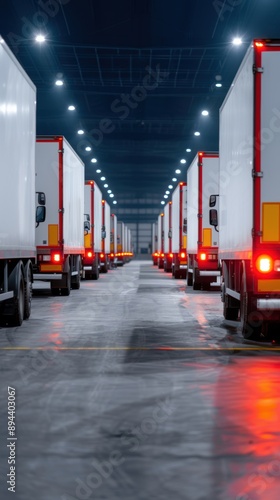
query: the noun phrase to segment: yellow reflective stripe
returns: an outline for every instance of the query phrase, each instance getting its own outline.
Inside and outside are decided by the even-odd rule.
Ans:
[[[267,242],[276,243],[280,243],[280,203],[263,203],[262,206],[262,242],[269,243]]]
[[[210,228],[203,228],[203,246],[209,247],[212,246],[212,229]]]
[[[280,279],[269,279],[265,280],[258,280],[258,291],[261,292],[280,292]]]
[[[85,248],[91,248],[91,234],[89,233],[87,234],[85,234],[84,237],[84,244]]]
[[[48,245],[51,246],[58,246],[58,225],[56,224],[49,224],[48,227]]]

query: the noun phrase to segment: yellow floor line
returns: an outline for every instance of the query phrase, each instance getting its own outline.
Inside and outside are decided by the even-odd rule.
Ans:
[[[164,351],[234,351],[246,350],[265,351],[280,351],[280,347],[269,347],[255,346],[241,347],[237,346],[231,347],[169,347],[156,347],[152,348],[146,347],[83,347],[26,347],[20,346],[18,347],[0,347],[0,351],[12,351],[16,350],[20,351],[36,350],[40,351],[47,350],[70,351],[100,351],[104,350],[121,351],[136,351],[140,350],[147,351],[155,351],[159,350]]]

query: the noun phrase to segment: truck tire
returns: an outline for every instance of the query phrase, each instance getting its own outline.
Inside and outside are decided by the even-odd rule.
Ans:
[[[225,295],[225,300],[223,304],[223,314],[225,319],[228,320],[237,321],[239,309],[234,307],[230,307],[229,304],[230,300],[231,300],[228,295]]]
[[[100,279],[99,278],[99,272],[98,261],[99,260],[95,259],[92,264],[92,271],[90,275],[91,279],[96,280]]]
[[[12,326],[21,326],[24,318],[25,296],[25,290],[24,279],[23,266],[20,260],[11,272],[8,279],[8,284],[9,290],[14,292],[14,297],[6,302],[3,307],[3,314],[1,319],[1,323],[5,325]]]
[[[201,290],[201,282],[200,284],[197,280],[197,269],[194,269],[193,278],[192,282],[193,290]]]
[[[251,296],[249,292],[247,292],[246,285],[246,279],[243,272],[241,283],[240,310],[240,317],[241,329],[243,337],[247,339],[254,340],[259,340],[262,328],[262,322],[259,317],[257,312],[254,312],[252,302]]]
[[[187,275],[187,284],[188,286],[192,286],[193,282],[193,273],[188,272]]]
[[[80,256],[77,256],[76,261],[76,265],[75,267],[78,272],[78,274],[72,277],[71,282],[71,286],[74,291],[74,289],[76,290],[80,289],[81,279],[81,263]]]
[[[28,319],[30,317],[31,313],[32,292],[32,266],[31,261],[28,261],[24,268],[25,282],[24,304],[24,319]]]
[[[66,275],[66,287],[62,288],[61,289],[61,295],[64,296],[69,296],[71,291],[71,270],[69,267],[69,270],[67,274]]]

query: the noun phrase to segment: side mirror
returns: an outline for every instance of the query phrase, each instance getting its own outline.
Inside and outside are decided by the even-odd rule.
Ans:
[[[46,203],[46,197],[44,192],[36,192],[37,195],[38,193],[38,204],[42,206],[44,206]]]
[[[209,223],[210,225],[215,227],[215,229],[218,225],[218,213],[216,209],[212,209],[210,210],[209,211]]]
[[[214,207],[216,205],[217,197],[220,195],[210,195],[209,202],[209,207]]]
[[[36,211],[36,227],[38,227],[40,223],[44,222],[46,217],[46,207],[44,206],[37,206]]]
[[[87,219],[85,222],[84,220],[84,230],[87,234],[90,230],[90,223]]]

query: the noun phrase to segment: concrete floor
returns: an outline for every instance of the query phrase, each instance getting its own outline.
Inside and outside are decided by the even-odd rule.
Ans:
[[[185,281],[175,280],[146,261],[133,261],[127,265],[100,277],[99,282],[83,281],[80,291],[72,291],[70,297],[52,297],[48,289],[34,292],[32,317],[19,328],[0,329],[0,499],[10,498],[11,493],[7,491],[7,386],[16,387],[16,446],[16,498],[22,500],[181,500],[278,500],[280,489],[280,352],[275,348],[267,350],[265,346],[244,344],[236,323],[223,321],[219,292],[185,292]]]

